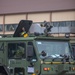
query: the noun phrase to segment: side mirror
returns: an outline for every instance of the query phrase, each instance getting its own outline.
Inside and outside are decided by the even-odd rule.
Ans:
[[[27,48],[27,60],[30,61],[32,60],[33,56],[33,46],[32,45],[28,45]]]
[[[42,56],[46,56],[46,52],[44,51],[42,51],[41,54]]]

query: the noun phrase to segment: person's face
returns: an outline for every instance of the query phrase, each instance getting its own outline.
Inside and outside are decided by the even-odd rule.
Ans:
[[[22,30],[24,31],[25,29],[23,26]]]

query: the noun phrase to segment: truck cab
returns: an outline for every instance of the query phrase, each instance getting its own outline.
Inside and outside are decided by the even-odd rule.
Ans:
[[[1,67],[0,65],[0,70],[1,70],[3,71],[0,71],[1,74],[6,75],[6,74],[9,75],[75,75],[75,62],[72,56],[71,46],[69,41],[71,41],[67,38],[60,38],[51,36],[51,37],[46,35],[40,34],[29,35],[28,37],[19,37],[19,33],[22,31],[18,31],[18,28],[14,35],[14,37],[8,37],[0,38],[0,63]],[[32,23],[28,23],[32,21],[21,21],[21,27],[22,25],[30,24]],[[29,25],[27,26],[30,27]],[[27,32],[28,34],[28,31]],[[3,69],[2,68],[3,66]]]

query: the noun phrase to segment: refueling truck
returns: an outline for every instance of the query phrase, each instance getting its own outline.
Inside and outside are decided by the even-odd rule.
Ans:
[[[51,31],[52,26],[46,23],[42,26],[39,24],[32,24],[34,23],[30,20],[21,20],[19,23],[17,28],[13,35],[14,36],[8,37],[4,37],[0,38],[0,75],[75,75],[75,62],[73,58],[72,52],[72,48],[70,42],[69,43],[70,39],[68,38],[63,37],[65,38],[63,38],[50,36],[48,35],[49,31],[50,29]],[[27,34],[29,35],[26,37],[20,37],[20,33],[22,32],[22,27],[24,27],[26,31],[26,35]]]

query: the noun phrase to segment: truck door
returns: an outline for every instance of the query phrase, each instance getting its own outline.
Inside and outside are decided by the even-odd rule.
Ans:
[[[26,69],[26,43],[23,41],[24,42],[20,41],[22,42],[18,41],[13,41],[15,42],[9,42],[8,45],[8,59],[9,57],[8,66],[9,66],[11,75],[26,75],[26,71],[25,73]]]

